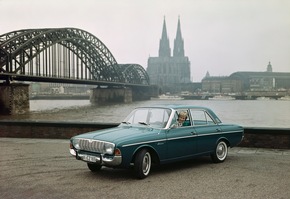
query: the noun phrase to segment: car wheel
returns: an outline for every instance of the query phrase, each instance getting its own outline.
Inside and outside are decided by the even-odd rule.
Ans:
[[[102,166],[102,165],[95,164],[89,163],[87,163],[88,168],[93,172],[96,172],[100,170]]]
[[[146,178],[149,174],[151,167],[151,163],[152,163],[151,159],[151,155],[149,151],[145,149],[140,150],[136,156],[134,163],[134,169],[136,177],[140,179]]]
[[[219,141],[215,149],[214,153],[211,154],[212,161],[215,163],[219,163],[224,161],[226,159],[228,152],[228,147],[225,141]]]

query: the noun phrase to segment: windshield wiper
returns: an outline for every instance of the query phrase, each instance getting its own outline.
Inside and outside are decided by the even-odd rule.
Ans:
[[[130,124],[130,122],[123,121],[123,122],[120,123],[126,124]]]
[[[148,126],[148,125],[150,125],[145,122],[137,122],[140,124]]]

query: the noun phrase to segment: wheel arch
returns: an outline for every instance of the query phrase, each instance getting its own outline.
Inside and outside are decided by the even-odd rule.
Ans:
[[[224,141],[227,145],[227,147],[231,147],[231,144],[229,140],[225,137],[222,137],[218,139],[216,143],[216,146],[220,141]]]
[[[139,152],[140,151],[143,149],[145,149],[149,151],[152,159],[152,161],[154,164],[158,164],[160,163],[160,159],[158,154],[157,152],[152,146],[148,145],[144,145],[139,147],[134,151],[131,161],[131,163],[134,163],[136,156]]]

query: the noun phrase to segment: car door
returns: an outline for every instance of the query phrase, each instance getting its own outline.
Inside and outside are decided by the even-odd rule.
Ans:
[[[220,137],[221,129],[218,124],[217,125],[214,121],[206,111],[201,109],[199,110],[191,109],[190,111],[192,118],[193,126],[195,131],[197,135],[197,153],[205,153],[209,152],[213,150],[216,144],[217,139]]]
[[[167,156],[169,160],[174,160],[186,158],[191,156],[196,153],[196,139],[197,137],[195,132],[192,126],[190,117],[189,116],[187,120],[190,124],[189,126],[183,126],[179,127],[175,126],[176,127],[171,127],[167,132],[167,138],[168,156]],[[174,118],[175,121],[178,118]]]

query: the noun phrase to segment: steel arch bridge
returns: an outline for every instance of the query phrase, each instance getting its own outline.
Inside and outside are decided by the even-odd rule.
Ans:
[[[29,29],[19,30],[0,35],[0,79],[8,81],[11,79],[22,81],[55,82],[64,83],[92,84],[93,85],[134,86],[149,86],[149,76],[142,66],[135,64],[118,64],[114,57],[107,47],[95,36],[83,30],[74,28],[50,28],[48,29]]]

